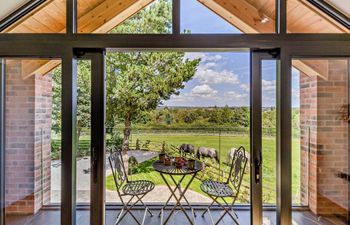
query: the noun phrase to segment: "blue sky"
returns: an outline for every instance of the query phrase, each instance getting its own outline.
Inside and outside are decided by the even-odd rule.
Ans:
[[[192,59],[201,58],[201,62],[195,75],[192,80],[186,83],[184,88],[178,96],[172,96],[170,100],[163,102],[167,106],[194,106],[198,107],[203,106],[249,106],[250,66],[250,61],[249,52],[200,52],[194,53],[186,53],[186,57]],[[241,33],[237,29],[195,0],[181,0],[181,31],[189,30],[193,33]],[[263,71],[262,77],[263,91],[263,107],[276,106],[276,61],[264,61],[262,65]],[[299,74],[297,70],[293,70],[293,107],[299,107]]]

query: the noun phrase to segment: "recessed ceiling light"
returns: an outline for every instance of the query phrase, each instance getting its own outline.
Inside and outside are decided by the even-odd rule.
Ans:
[[[266,23],[270,20],[266,17],[265,17],[261,19],[261,23],[265,24]]]

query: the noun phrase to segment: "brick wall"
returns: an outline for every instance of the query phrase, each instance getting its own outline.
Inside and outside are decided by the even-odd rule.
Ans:
[[[21,65],[20,61],[12,62],[7,64],[6,85],[6,132],[5,136],[6,140],[5,153],[6,164],[5,167],[6,178],[5,182],[6,188],[6,213],[17,214],[29,214],[37,212],[41,207],[43,203],[50,201],[50,146],[51,114],[52,100],[51,91],[52,87],[51,82],[51,76],[33,76],[26,79],[22,79],[21,74]],[[42,156],[45,162],[41,163]]]
[[[52,77],[50,74],[45,76],[35,76],[35,132],[34,136],[35,158],[35,185],[35,192],[37,195],[35,203],[35,211],[39,210],[43,204],[47,204],[50,203],[51,177],[51,125],[52,103]]]
[[[311,208],[316,205],[316,173],[316,160],[317,146],[313,143],[316,143],[317,137],[317,115],[316,117],[317,109],[317,79],[315,76],[311,77],[301,74],[300,79],[300,145],[301,151],[300,156],[301,170],[301,201],[302,205],[306,205],[309,203]],[[313,212],[317,208],[312,208]],[[309,187],[310,192],[311,193],[307,192]]]
[[[348,183],[337,175],[341,172],[348,173],[348,122],[342,119],[342,108],[348,104],[348,66],[346,60],[330,60],[329,64],[328,79],[326,80],[314,76],[310,77],[302,75],[300,80],[301,112],[301,116],[300,120],[301,126],[301,184],[302,202],[309,202],[310,209],[315,213],[320,215],[327,214],[343,214],[347,212],[349,203],[348,196]],[[306,159],[309,151],[310,153],[310,160],[308,164]],[[307,171],[309,171],[309,177],[307,180]],[[308,184],[309,196],[307,193],[307,186]]]

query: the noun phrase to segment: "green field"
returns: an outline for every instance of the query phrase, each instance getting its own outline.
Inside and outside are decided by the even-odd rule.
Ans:
[[[161,143],[165,142],[173,145],[178,146],[184,143],[192,143],[196,148],[200,146],[213,147],[220,150],[221,159],[226,159],[227,152],[230,148],[235,147],[244,146],[247,151],[250,149],[249,136],[240,136],[231,134],[217,135],[207,134],[203,135],[198,133],[150,133],[144,134],[134,134],[131,141],[135,142],[137,138],[142,141],[148,141]],[[267,204],[275,204],[276,184],[276,140],[272,137],[263,137],[262,143],[263,167],[262,181],[263,187],[263,201]],[[293,200],[293,204],[299,204],[300,166],[300,154],[299,139],[295,138],[293,141],[293,156],[292,168]],[[147,168],[145,172],[138,173],[135,175],[131,176],[131,179],[147,179],[151,180],[157,184],[162,185],[163,183],[158,173],[151,170],[151,162],[146,162],[141,166]],[[250,200],[249,193],[249,182],[250,184],[249,168],[247,168],[238,202],[242,203],[246,203]],[[201,181],[196,180],[190,188],[195,191],[201,193],[199,186]],[[107,177],[107,189],[114,189],[114,185],[112,177]]]

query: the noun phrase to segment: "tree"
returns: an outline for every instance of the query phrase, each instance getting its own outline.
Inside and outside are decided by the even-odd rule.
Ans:
[[[173,123],[173,119],[170,113],[167,113],[165,116],[165,122],[168,126],[169,125]]]
[[[79,139],[83,128],[89,128],[91,123],[91,62],[84,60],[78,60],[77,87],[77,137],[79,141]],[[57,131],[61,129],[61,96],[62,92],[61,81],[62,76],[61,67],[59,67],[53,71],[52,80],[53,78],[53,104],[52,121],[53,128]]]
[[[184,83],[190,80],[195,74],[199,61],[186,59],[184,53],[176,52],[131,52],[127,53],[109,53],[107,57],[107,119],[108,125],[113,126],[118,119],[122,120],[124,124],[123,152],[127,152],[129,145],[129,138],[131,131],[132,122],[142,114],[153,110],[165,100],[169,99],[171,95],[179,94],[178,90],[184,88]],[[114,33],[169,33],[171,29],[171,2],[166,0],[160,0],[155,4],[135,15],[113,30]]]
[[[243,127],[249,127],[250,123],[250,111],[248,107],[240,107],[235,110],[232,118],[232,122],[238,126]]]

